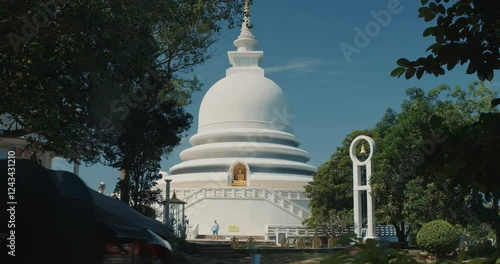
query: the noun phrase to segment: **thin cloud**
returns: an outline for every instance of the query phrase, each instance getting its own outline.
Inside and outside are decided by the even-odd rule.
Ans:
[[[298,59],[292,60],[287,63],[284,65],[282,65],[266,68],[266,72],[271,73],[289,71],[301,73],[309,73],[317,71],[317,67],[325,65],[322,63],[320,59],[314,58],[301,58],[303,59]]]
[[[335,74],[339,74],[342,72],[339,70],[331,69],[332,67],[336,68],[339,64],[338,61],[334,60],[327,61],[323,59],[317,58],[310,58],[299,58],[290,60],[286,64],[272,67],[266,68],[265,69],[267,73],[285,72],[306,73],[310,73],[320,71],[325,72],[329,75]]]

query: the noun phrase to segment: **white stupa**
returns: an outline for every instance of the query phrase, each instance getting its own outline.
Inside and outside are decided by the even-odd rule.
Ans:
[[[263,59],[263,51],[254,51],[258,43],[249,28],[249,6],[246,2],[244,20],[240,34],[234,43],[238,51],[228,51],[231,66],[226,72],[226,77],[220,80],[211,87],[204,97],[200,107],[198,131],[190,140],[191,147],[179,154],[183,162],[170,168],[171,192],[175,190],[176,196],[186,202],[186,213],[191,229],[201,235],[210,235],[213,222],[217,220],[220,226],[219,236],[266,236],[269,226],[300,226],[305,219],[309,217],[308,199],[304,196],[304,186],[310,182],[317,168],[306,163],[310,158],[308,152],[297,148],[301,142],[293,135],[286,101],[282,89],[274,82],[264,76],[264,70],[261,66]]]

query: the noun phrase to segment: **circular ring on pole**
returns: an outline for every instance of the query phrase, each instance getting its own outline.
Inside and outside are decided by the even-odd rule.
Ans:
[[[351,143],[349,151],[351,160],[359,165],[364,165],[368,163],[372,157],[375,152],[375,143],[373,139],[367,136],[361,135],[355,138]],[[359,160],[356,154],[356,150],[359,145],[362,141],[363,140],[367,141],[370,147],[370,151],[369,155],[366,160],[362,161]]]

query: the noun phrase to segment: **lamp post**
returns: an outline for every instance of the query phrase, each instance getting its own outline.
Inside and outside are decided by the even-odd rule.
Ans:
[[[175,217],[176,223],[177,228],[173,228],[179,233],[177,234],[183,239],[185,239],[185,204],[187,203],[177,198],[176,196],[175,189],[172,197],[170,200],[170,204],[174,207],[172,208],[172,212]],[[179,210],[179,205],[181,206],[181,210]],[[180,228],[179,226],[180,223]]]
[[[169,179],[165,179],[166,184],[165,191],[166,191],[163,211],[163,224],[168,225],[166,226],[170,227],[169,216],[169,209],[170,205],[169,201],[170,195],[170,182],[173,180]]]
[[[78,177],[79,175],[79,163],[77,160],[75,163],[74,161],[73,170],[73,174],[77,175]],[[100,183],[103,184],[103,182]]]

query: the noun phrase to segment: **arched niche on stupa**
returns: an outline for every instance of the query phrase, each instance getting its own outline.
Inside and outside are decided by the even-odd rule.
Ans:
[[[234,186],[245,187],[249,186],[249,180],[250,170],[248,164],[245,163],[241,161],[235,161],[230,167],[228,171],[228,185],[230,186]]]

